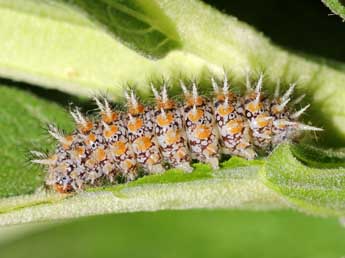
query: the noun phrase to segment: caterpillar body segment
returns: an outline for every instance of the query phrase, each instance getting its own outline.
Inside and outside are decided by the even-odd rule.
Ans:
[[[248,159],[253,159],[256,157],[256,153],[251,143],[252,139],[248,125],[248,122],[244,113],[243,104],[238,96],[229,90],[226,76],[224,80],[224,85],[222,89],[220,89],[214,79],[212,77],[212,82],[215,96],[213,101],[214,115],[220,136],[220,142],[223,147],[223,153],[239,156]]]
[[[192,158],[204,163],[208,163],[215,169],[219,169],[219,159],[220,155],[219,150],[219,136],[214,117],[212,104],[204,97],[200,96],[197,91],[196,83],[193,83],[191,92],[187,89],[183,83],[180,84],[184,92],[185,101],[183,106],[184,120],[185,127]]]
[[[169,99],[167,93],[166,84],[164,84],[160,95],[152,84],[152,89],[155,96],[154,122],[155,126],[155,134],[165,161],[175,168],[179,168],[187,172],[192,172],[193,168],[190,166],[191,158],[187,141],[187,137],[184,129],[183,120],[183,115],[181,110],[173,100]]]
[[[110,162],[105,165],[104,169],[105,175],[109,177],[111,182],[114,180],[114,176],[119,172],[125,177],[126,181],[131,181],[137,178],[138,174],[138,167],[135,154],[129,141],[128,133],[128,129],[125,122],[126,114],[122,113],[118,113],[114,111],[110,108],[107,100],[105,98],[103,105],[96,97],[95,99],[97,104],[100,110],[101,118],[101,125],[100,132],[102,133],[105,144],[108,146],[106,153],[108,160],[110,160],[116,165],[112,165]]]
[[[254,146],[264,150],[268,150],[271,146],[272,132],[272,118],[266,104],[267,101],[264,96],[262,92],[263,75],[261,75],[254,90],[253,88],[247,87],[247,92],[244,97],[244,109],[245,115],[248,120],[249,126],[252,132],[253,142]]]
[[[163,173],[165,169],[164,170],[163,163],[163,157],[160,151],[158,143],[155,135],[154,120],[153,118],[154,112],[151,107],[144,107],[144,104],[139,103],[133,91],[131,91],[130,94],[126,93],[128,109],[127,123],[126,125],[128,128],[128,139],[131,144],[136,157],[137,162],[149,173]]]

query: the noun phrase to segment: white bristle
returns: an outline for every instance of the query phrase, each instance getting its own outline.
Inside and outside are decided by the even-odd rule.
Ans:
[[[305,107],[291,115],[291,117],[292,119],[296,119],[304,113],[310,106],[310,104],[306,105]]]

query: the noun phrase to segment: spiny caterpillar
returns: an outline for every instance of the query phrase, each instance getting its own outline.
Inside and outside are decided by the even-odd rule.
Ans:
[[[322,129],[297,122],[299,118],[310,105],[294,112],[292,106],[300,102],[303,96],[295,100],[289,108],[288,103],[295,87],[293,83],[283,96],[279,96],[279,86],[277,86],[273,99],[267,98],[262,92],[263,75],[260,77],[255,88],[251,87],[249,78],[247,78],[247,88],[244,96],[239,96],[230,90],[226,75],[221,88],[212,77],[211,81],[214,91],[212,100],[200,95],[194,81],[189,89],[181,80],[184,99],[182,105],[176,102],[168,96],[166,82],[162,87],[160,92],[151,84],[155,102],[153,107],[143,105],[136,96],[133,90],[126,90],[127,112],[119,112],[112,109],[107,99],[94,98],[99,110],[99,117],[95,119],[84,117],[77,108],[70,112],[76,124],[76,130],[71,135],[65,135],[54,126],[49,124],[48,131],[58,142],[55,153],[50,155],[35,151],[31,153],[37,157],[32,162],[48,166],[46,185],[53,188],[57,191],[63,193],[81,190],[86,186],[101,186],[105,181],[118,182],[120,178],[126,181],[135,180],[138,176],[139,168],[148,174],[164,173],[166,166],[181,169],[187,173],[192,172],[191,161],[194,160],[211,165],[213,169],[218,169],[218,164],[221,153],[238,156],[248,159],[253,159],[257,157],[257,151],[267,152],[284,141],[296,139],[303,130],[318,131]]]

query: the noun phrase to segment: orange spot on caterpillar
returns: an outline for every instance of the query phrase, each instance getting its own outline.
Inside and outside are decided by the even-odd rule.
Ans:
[[[193,97],[188,97],[186,100],[188,106],[195,106],[193,105],[199,106],[203,105],[205,101],[203,97],[199,96],[195,97],[197,98]]]
[[[271,108],[272,114],[277,114],[281,112],[281,107],[280,109],[279,105],[275,105]]]
[[[85,141],[86,144],[89,145],[93,142],[95,142],[97,138],[96,138],[95,134],[91,133],[91,135],[90,133]]]
[[[208,139],[211,134],[212,130],[212,129],[205,125],[200,125],[196,127],[195,132],[195,136],[199,139]]]
[[[72,143],[73,143],[74,137],[72,135],[68,135],[70,136],[67,136],[63,139],[65,139],[63,146],[63,147],[65,150],[69,149]]]
[[[135,118],[134,121],[130,121],[128,124],[128,128],[130,132],[135,132],[143,126],[143,120],[139,118]]]
[[[110,126],[109,130],[105,130],[104,133],[105,138],[110,138],[115,134],[118,132],[118,127],[114,125],[113,125],[111,126]]]
[[[112,147],[112,151],[114,154],[115,155],[119,156],[125,153],[127,149],[127,147],[125,143],[120,141],[113,143]]]
[[[65,139],[66,141],[71,142],[72,142],[74,138],[73,135],[68,135],[70,136],[66,136]]]
[[[128,171],[130,169],[135,166],[135,163],[132,161],[128,159],[124,161],[123,164],[124,168]]]
[[[85,152],[85,148],[83,147],[76,147],[75,152],[79,157],[83,155]]]
[[[216,147],[214,144],[211,144],[207,146],[205,150],[204,149],[205,154],[209,155],[213,155],[217,153],[218,151],[217,145]]]
[[[216,95],[216,99],[219,101],[225,101],[226,97],[228,98],[228,101],[231,101],[235,99],[235,94],[231,92],[230,92],[226,95],[222,94],[218,94]]]
[[[173,115],[170,113],[164,115],[163,114],[159,115],[156,120],[157,124],[162,127],[167,126],[173,121]]]
[[[177,132],[173,130],[169,130],[166,134],[166,141],[168,145],[169,145],[173,144],[179,141],[180,139],[180,134]]]
[[[111,112],[110,114],[103,112],[101,113],[102,117],[102,121],[103,121],[108,124],[112,123],[114,121],[118,118],[117,114],[115,112]]]
[[[54,190],[60,193],[70,193],[74,191],[73,187],[71,185],[67,185],[65,188],[63,185],[58,184],[54,184]]]
[[[180,159],[181,159],[185,157],[187,153],[182,149],[181,148],[177,151],[176,156]]]
[[[143,113],[145,108],[144,105],[140,104],[138,104],[135,106],[130,105],[128,111],[131,115],[136,115],[141,114]]]
[[[86,124],[80,124],[78,130],[79,128],[79,131],[85,134],[91,131],[93,127],[93,123],[91,121],[87,121]]]
[[[204,115],[204,111],[200,109],[198,109],[194,112],[193,110],[189,111],[188,115],[188,119],[195,123],[196,122]]]
[[[85,165],[89,168],[93,168],[95,166],[96,162],[94,158],[92,158],[88,159],[85,163]]]
[[[171,109],[175,107],[175,102],[171,100],[168,100],[164,102],[162,101],[157,101],[157,103],[156,107],[158,110],[163,109],[167,110]]]
[[[231,134],[237,134],[241,132],[243,128],[244,127],[243,122],[235,120],[233,120],[229,121],[226,125],[228,130]]]
[[[253,113],[257,112],[258,111],[259,111],[262,106],[262,104],[260,103],[257,104],[253,101],[251,102],[250,103],[246,105],[246,109]]]
[[[96,158],[97,162],[100,162],[106,159],[106,153],[104,149],[102,148],[98,148],[96,151]]]
[[[263,114],[261,115],[259,115],[256,119],[257,123],[260,128],[266,127],[270,122],[269,120],[265,119],[266,118],[269,116]]]
[[[217,110],[217,111],[221,116],[225,116],[233,112],[234,111],[234,107],[231,105],[229,105],[225,107],[222,105],[220,105]]]
[[[141,137],[135,140],[133,144],[140,152],[143,152],[150,148],[152,144],[152,141],[150,137],[144,136],[142,137]]]
[[[246,149],[249,145],[250,144],[244,143],[239,143],[237,146],[238,149],[242,149],[242,150]]]

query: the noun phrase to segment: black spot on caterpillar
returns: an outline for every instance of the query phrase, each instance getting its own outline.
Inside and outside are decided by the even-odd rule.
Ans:
[[[261,75],[254,89],[248,82],[245,96],[239,96],[230,90],[228,80],[225,75],[221,88],[212,77],[213,95],[211,100],[198,94],[197,84],[193,82],[189,88],[181,81],[184,98],[183,103],[177,103],[169,97],[166,83],[162,86],[160,92],[151,84],[155,100],[154,106],[144,106],[138,99],[133,90],[126,91],[127,111],[121,112],[114,110],[106,98],[94,98],[99,110],[99,115],[97,119],[91,119],[82,115],[78,108],[70,112],[76,124],[76,130],[71,135],[65,135],[55,127],[50,124],[48,131],[58,142],[55,153],[47,155],[37,151],[31,151],[36,157],[32,162],[47,166],[46,185],[62,193],[80,190],[87,186],[101,186],[105,181],[116,182],[121,178],[127,181],[135,180],[138,176],[138,170],[142,169],[146,174],[164,173],[166,164],[173,168],[178,168],[188,173],[193,170],[190,164],[192,159],[209,164],[217,170],[220,154],[224,153],[250,159],[255,159],[259,150],[267,152],[284,141],[296,139],[303,130],[318,131],[323,130],[298,122],[298,118],[305,112],[309,105],[297,111],[292,107],[302,100],[297,98],[292,105],[290,100],[295,84],[290,85],[289,89],[280,97],[278,86],[272,99],[267,97],[262,93],[263,78]]]

